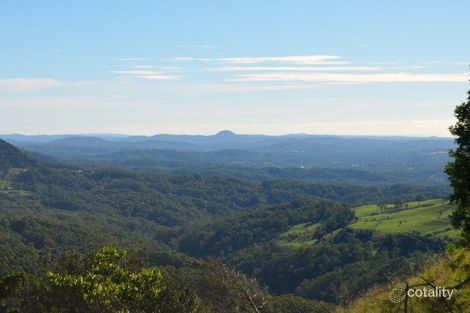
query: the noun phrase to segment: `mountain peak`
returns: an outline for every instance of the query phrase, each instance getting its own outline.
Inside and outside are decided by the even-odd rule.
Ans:
[[[215,136],[220,137],[233,137],[238,135],[233,132],[229,130],[221,130],[223,131],[219,131]]]

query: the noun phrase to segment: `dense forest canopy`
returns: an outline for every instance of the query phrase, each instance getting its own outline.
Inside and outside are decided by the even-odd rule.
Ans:
[[[27,273],[5,279],[2,284],[16,283],[17,288],[54,290],[55,286],[68,284],[75,279],[81,280],[97,273],[93,265],[69,272],[57,271],[57,260],[63,260],[65,251],[77,251],[85,264],[94,258],[88,253],[107,245],[128,249],[150,267],[157,266],[154,272],[138,272],[155,274],[155,288],[166,290],[174,297],[189,297],[185,303],[173,298],[176,302],[190,307],[195,312],[232,312],[230,301],[237,303],[233,312],[264,308],[265,312],[296,312],[293,308],[302,307],[307,312],[329,312],[338,304],[346,304],[373,285],[387,282],[386,273],[409,275],[423,268],[429,258],[443,250],[445,244],[441,237],[426,237],[418,232],[381,234],[371,230],[349,228],[357,219],[352,208],[373,203],[386,207],[392,205],[399,210],[408,210],[405,202],[447,197],[448,187],[443,184],[412,184],[398,183],[390,176],[373,170],[303,168],[252,168],[229,165],[211,165],[179,166],[174,170],[158,167],[134,169],[130,166],[111,167],[113,163],[97,162],[94,157],[75,162],[59,162],[56,154],[50,157],[34,154],[39,160],[1,140],[2,168],[0,179],[0,247],[3,253],[0,258],[0,274],[5,275],[20,271]],[[120,303],[131,312],[138,310],[132,299],[140,296],[118,293],[113,296],[122,299],[116,304],[107,303],[108,293],[93,303],[105,311],[115,312]],[[105,139],[77,138],[61,138],[55,144],[71,148],[83,144],[106,148]],[[198,284],[216,286],[221,291],[225,290],[228,303],[219,303],[221,294],[211,294],[195,284],[194,277],[199,277]],[[68,294],[81,307],[85,310],[94,310],[84,294]],[[7,294],[2,309],[12,305],[12,294]],[[152,307],[165,306],[161,297],[155,297]],[[64,304],[57,299],[54,303],[59,313]],[[250,303],[250,296],[266,299],[262,301]],[[44,272],[45,268],[56,269],[53,276]],[[198,138],[192,144],[197,145],[208,138]],[[233,141],[238,135],[226,134]],[[24,308],[31,304],[15,303]],[[250,157],[243,152],[236,157]],[[230,283],[238,287],[231,291]],[[117,290],[109,284],[108,290]]]

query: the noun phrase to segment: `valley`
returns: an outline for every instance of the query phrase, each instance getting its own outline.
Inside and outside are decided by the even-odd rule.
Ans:
[[[248,277],[252,277],[276,297],[296,295],[288,300],[300,304],[302,300],[313,306],[331,305],[328,310],[345,305],[374,285],[387,283],[386,273],[397,275],[411,275],[423,269],[429,259],[443,252],[446,244],[457,241],[458,233],[451,226],[449,217],[452,207],[443,199],[447,194],[448,186],[435,184],[409,185],[393,178],[400,170],[378,183],[386,175],[373,170],[319,169],[244,167],[235,167],[231,164],[221,165],[188,164],[176,159],[178,171],[159,166],[142,168],[93,160],[83,156],[76,160],[52,155],[48,158],[30,151],[21,151],[4,141],[0,141],[2,163],[0,179],[0,247],[4,252],[0,260],[0,273],[4,275],[18,270],[41,275],[40,264],[49,263],[67,251],[88,251],[109,245],[141,252],[150,265],[158,266],[172,277],[191,287],[196,295],[212,302],[184,273],[202,274],[210,259],[217,258]]]

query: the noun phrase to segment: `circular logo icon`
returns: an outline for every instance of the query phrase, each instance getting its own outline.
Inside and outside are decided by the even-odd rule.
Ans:
[[[407,285],[405,282],[398,282],[400,283],[396,283],[393,288],[389,295],[389,297],[390,301],[394,303],[398,303],[402,302],[405,298],[406,297]]]

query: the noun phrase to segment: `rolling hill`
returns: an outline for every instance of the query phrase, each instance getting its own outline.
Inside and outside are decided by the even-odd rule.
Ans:
[[[400,204],[378,205],[370,205],[359,207],[353,209],[358,220],[349,226],[354,229],[371,230],[377,231],[381,233],[405,233],[416,232],[422,235],[443,238],[457,238],[458,232],[451,226],[449,216],[453,208],[446,200],[438,199],[409,202]]]
[[[6,135],[0,136],[24,149],[69,162],[91,162],[127,168],[154,169],[163,169],[167,170],[203,168],[217,166],[247,167],[246,171],[268,168],[276,168],[300,170],[319,169],[347,170],[349,178],[359,177],[358,184],[368,175],[387,177],[382,184],[410,183],[416,185],[448,186],[448,182],[442,170],[448,159],[448,150],[454,146],[452,138],[437,138],[377,137],[290,135],[279,136],[249,135],[236,134],[229,131],[223,131],[210,136],[192,135],[117,136],[77,136],[29,137],[17,135]],[[310,174],[292,173],[291,179],[299,177],[308,178]],[[349,180],[355,185],[355,180]]]

